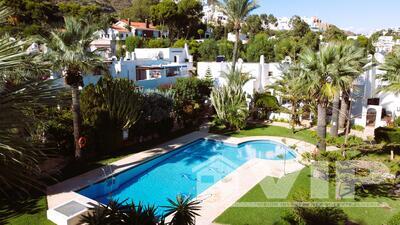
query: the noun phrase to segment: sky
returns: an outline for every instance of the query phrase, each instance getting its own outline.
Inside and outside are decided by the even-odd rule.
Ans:
[[[304,16],[308,17],[315,16],[319,17],[323,22],[327,22],[346,30],[350,30],[356,33],[362,33],[367,34],[378,29],[389,28],[396,28],[400,27],[400,0],[257,0],[260,7],[254,12],[259,14],[264,13],[271,13],[277,17],[290,17],[294,15]]]

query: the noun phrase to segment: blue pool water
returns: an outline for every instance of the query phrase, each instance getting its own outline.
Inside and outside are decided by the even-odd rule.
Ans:
[[[231,146],[220,142],[201,139],[120,173],[115,176],[89,186],[77,192],[83,195],[103,203],[107,203],[110,199],[119,200],[125,200],[158,206],[164,206],[168,205],[167,198],[175,199],[177,194],[189,195],[195,197],[239,167],[249,160],[256,158],[270,160],[281,160],[286,154],[286,159],[291,159],[295,158],[295,154],[287,147],[281,144],[270,141],[252,141],[243,143],[238,146]],[[159,208],[160,214],[163,208]]]

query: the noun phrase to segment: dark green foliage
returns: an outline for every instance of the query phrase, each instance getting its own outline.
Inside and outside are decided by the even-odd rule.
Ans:
[[[397,117],[394,121],[394,126],[398,128],[400,128],[400,117]]]
[[[257,119],[269,119],[270,114],[275,111],[279,110],[280,106],[278,101],[275,96],[270,95],[269,93],[258,93],[258,92],[254,94],[253,104],[254,102],[253,116]]]
[[[333,145],[339,147],[340,147],[344,146],[345,140],[345,136],[333,137],[329,136],[326,140],[328,144]],[[352,135],[348,137],[347,144],[346,146],[348,147],[355,146],[359,146],[363,144],[364,144],[364,142],[362,138],[355,136]]]
[[[171,43],[169,39],[165,39],[162,38],[158,39],[150,39],[148,40],[144,43],[146,48],[165,48],[169,47]]]
[[[156,215],[156,208],[149,205],[144,207],[141,203],[137,204],[132,203],[128,204],[125,202],[111,201],[106,205],[100,204],[90,209],[90,214],[81,216],[80,223],[84,224],[93,225],[132,225],[157,225],[161,218]]]
[[[152,137],[156,135],[161,136],[171,131],[173,127],[174,123],[173,115],[172,117],[174,100],[167,95],[160,92],[150,92],[148,93],[143,93],[143,102],[141,111],[141,115],[138,121],[130,130],[132,136],[130,139],[136,140],[142,138]]]
[[[400,144],[400,128],[394,128],[380,127],[376,129],[375,129],[374,133],[375,137],[375,141],[378,143],[380,143],[384,142],[388,144]]]
[[[176,201],[172,200],[173,199],[168,199],[170,206],[165,206],[166,210],[166,214],[167,216],[173,214],[175,214],[174,215],[171,221],[170,225],[194,225],[195,223],[195,217],[200,215],[196,211],[200,210],[200,205],[199,207],[200,202],[195,200],[191,200],[190,196],[185,197],[181,195],[176,196]]]
[[[248,61],[253,62],[258,62],[259,60],[260,55],[264,55],[265,59],[266,62],[270,62],[274,61],[275,56],[274,53],[274,48],[276,41],[272,39],[265,33],[258,33],[260,34],[256,34],[254,38],[250,40],[250,41],[247,47],[246,56]]]
[[[68,108],[62,108],[58,109],[54,107],[50,107],[39,111],[35,111],[32,116],[38,118],[38,121],[36,129],[37,135],[41,135],[41,138],[44,138],[46,143],[50,145],[56,145],[57,153],[68,154],[74,147],[73,131],[72,122],[72,111]]]
[[[308,202],[313,202],[309,198],[309,194],[305,192],[300,192],[295,193],[294,198],[298,204],[294,207],[293,211],[284,216],[283,219],[293,225],[295,224],[298,225],[344,225],[348,221],[348,217],[345,212],[341,209],[336,207],[327,207],[309,206],[311,207],[306,206],[302,206],[301,203]]]
[[[135,52],[133,51],[137,48],[140,48],[142,44],[142,40],[139,37],[135,36],[130,36],[126,38],[125,42],[126,50],[129,52]]]
[[[101,80],[95,85],[90,85],[83,90],[82,93],[81,108],[84,122],[88,127],[86,132],[89,137],[89,145],[97,151],[109,152],[118,149],[122,146],[122,129],[128,129],[136,123],[140,115],[140,111],[142,106],[142,98],[133,82],[124,79],[114,79],[106,78]]]
[[[323,37],[324,35],[324,41],[327,42],[342,41],[346,40],[347,36],[342,30],[335,26],[334,25],[330,25],[328,29],[324,32]]]
[[[216,58],[218,54],[218,50],[219,51],[217,42],[213,39],[207,39],[200,45],[198,50],[199,52],[201,62],[202,61],[215,61]]]
[[[292,27],[291,33],[292,31],[293,36],[299,37],[303,37],[304,36],[311,31],[309,25],[303,20],[298,16],[293,16],[291,19],[290,24],[291,22],[293,29]]]
[[[175,101],[174,106],[176,114],[178,121],[186,127],[199,126],[205,111],[205,100],[209,98],[211,91],[212,81],[199,79],[195,77],[190,77],[188,78],[178,78],[172,88],[174,95],[174,99]]]
[[[151,16],[151,7],[157,4],[159,2],[156,0],[133,0],[131,6],[122,10],[120,13],[120,17],[123,18],[128,18],[132,20],[133,21],[139,21],[143,22],[147,19],[150,20]]]

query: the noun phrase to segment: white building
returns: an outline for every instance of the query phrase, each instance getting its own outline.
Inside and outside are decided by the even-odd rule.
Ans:
[[[98,39],[92,42],[90,47],[92,51],[102,48],[106,50],[101,53],[105,59],[111,59],[114,54],[115,56],[116,50],[116,41],[124,41],[127,37],[131,36],[135,36],[143,38],[158,38],[162,36],[161,32],[154,26],[150,23],[146,21],[147,22],[133,22],[129,20],[122,19],[120,20],[109,28],[105,30],[101,30],[97,31]],[[163,36],[167,36],[167,33],[164,33]]]
[[[246,34],[244,34],[240,33],[239,35],[239,39],[242,43],[243,44],[247,44],[249,40]],[[236,42],[236,35],[235,33],[229,32],[227,36],[227,40],[231,42]]]
[[[237,68],[243,72],[249,74],[252,78],[244,87],[246,93],[252,95],[256,92],[261,92],[265,91],[265,86],[273,84],[278,78],[279,80],[282,75],[281,63],[264,63],[264,56],[260,56],[260,63],[249,63],[237,62]],[[215,85],[223,85],[227,82],[221,75],[224,73],[228,73],[231,68],[231,63],[227,62],[197,62],[197,73],[200,78],[204,78],[209,70],[215,82]]]
[[[375,52],[378,53],[385,55],[391,52],[392,51],[394,46],[396,46],[400,45],[400,40],[394,40],[394,37],[392,36],[382,36],[378,38],[377,42],[376,42],[373,44],[375,48]]]
[[[111,76],[117,78],[126,78],[135,81],[137,85],[146,89],[151,89],[159,87],[161,85],[168,85],[174,83],[177,77],[186,77],[190,75],[190,72],[193,68],[192,57],[189,53],[188,48],[186,44],[185,48],[137,48],[134,52],[130,53],[123,59],[118,60],[115,58],[109,62],[109,68]],[[101,76],[86,76],[84,79],[84,84],[96,83]]]
[[[387,93],[378,93],[377,89],[384,84],[375,76],[384,72],[379,70],[374,66],[373,68],[360,75],[358,79],[354,83],[352,102],[352,112],[353,124],[365,127],[367,126],[375,128],[381,126],[386,126],[387,122],[392,120],[400,116],[400,95],[396,95]],[[279,80],[283,73],[284,65],[291,63],[289,57],[281,63],[264,63],[264,57],[261,55],[259,63],[242,63],[238,62],[237,68],[241,68],[242,72],[249,73],[253,79],[248,82],[244,87],[245,92],[252,96],[256,92],[261,92],[266,91],[265,87],[274,83]],[[209,71],[215,81],[215,85],[223,85],[227,82],[221,75],[230,71],[231,64],[226,62],[199,62],[197,65],[197,73],[200,78],[204,78]],[[281,114],[274,117],[279,118],[289,119],[288,115]]]
[[[379,79],[377,79],[377,75],[384,73],[375,66],[363,74],[353,83],[354,87],[353,94],[352,116],[354,117],[354,124],[365,127],[370,126],[375,127],[386,126],[388,122],[393,121],[394,118],[400,117],[400,95],[397,95],[389,93],[382,93],[378,92],[378,88],[385,84]]]
[[[203,8],[202,12],[203,12],[202,22],[208,24],[206,23],[217,24],[226,25],[228,22],[228,16],[223,13],[221,9],[217,6],[212,4],[205,4],[204,0],[203,3]]]

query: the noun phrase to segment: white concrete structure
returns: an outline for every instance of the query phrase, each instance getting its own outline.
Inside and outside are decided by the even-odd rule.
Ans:
[[[239,36],[239,38],[242,43],[243,44],[247,44],[249,40],[246,34],[244,34],[240,33]],[[236,37],[235,33],[229,32],[227,36],[227,40],[231,42],[236,42]]]
[[[377,42],[376,42],[373,44],[375,48],[375,52],[378,53],[385,55],[389,53],[393,50],[393,47],[400,45],[400,40],[394,40],[394,37],[392,36],[382,36],[378,38]]]
[[[185,48],[137,48],[133,53],[127,53],[127,56],[123,59],[118,60],[115,58],[111,61],[109,66],[111,77],[122,78],[126,78],[130,80],[136,81],[136,84],[146,89],[151,89],[156,88],[161,85],[173,84],[178,77],[186,77],[190,75],[190,72],[193,68],[192,57],[189,53],[189,50],[186,44]],[[96,83],[101,76],[88,76],[84,77],[84,84]]]
[[[226,25],[228,22],[228,16],[223,13],[221,9],[217,6],[212,4],[207,4],[207,2],[205,1],[203,1],[203,8],[202,12],[203,12],[202,22],[208,24],[206,23],[217,24]]]
[[[386,126],[388,122],[393,121],[394,118],[400,117],[400,95],[396,95],[388,93],[378,93],[376,89],[385,84],[375,77],[383,73],[376,66],[361,75],[354,83],[352,108],[352,117],[355,125],[359,125],[364,127],[369,126],[377,127],[382,126]],[[245,92],[252,96],[256,92],[264,92],[266,86],[273,84],[282,77],[284,64],[291,64],[289,57],[281,63],[264,63],[264,57],[261,55],[259,63],[238,63],[236,68],[241,68],[242,72],[249,73],[253,79],[248,82],[244,88]],[[198,76],[203,79],[209,71],[215,81],[215,85],[222,85],[226,83],[225,79],[221,75],[230,71],[231,64],[226,62],[199,62],[197,70]],[[277,118],[282,119],[289,119],[288,115],[273,115]]]
[[[259,63],[245,63],[237,62],[237,68],[243,72],[249,74],[253,79],[246,83],[244,89],[247,94],[252,95],[256,92],[261,92],[265,91],[265,86],[273,84],[276,80],[280,78],[282,74],[281,63],[265,63],[262,55]],[[224,73],[228,73],[231,68],[231,63],[225,62],[198,62],[197,67],[197,73],[200,78],[205,78],[208,71],[210,72],[217,86],[224,85],[226,82],[225,78],[222,76]]]
[[[367,71],[358,78],[354,83],[352,113],[353,117],[355,117],[354,124],[359,125],[364,127],[368,126],[372,126],[376,128],[381,126],[385,126],[395,118],[400,117],[400,95],[397,95],[389,93],[379,93],[378,88],[385,84],[381,80],[376,77],[379,74],[385,73],[376,67],[374,67]]]

